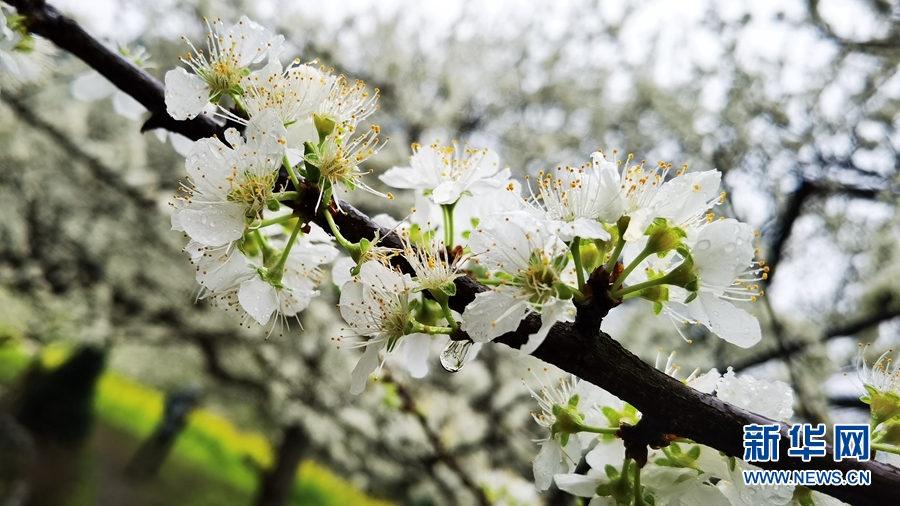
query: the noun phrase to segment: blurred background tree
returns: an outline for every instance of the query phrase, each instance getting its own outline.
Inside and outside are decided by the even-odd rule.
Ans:
[[[726,3],[699,0],[691,2],[458,2],[427,5],[399,0],[364,6],[206,0],[189,2],[112,0],[100,3],[60,1],[53,4],[111,43],[146,47],[159,78],[188,50],[178,37],[201,38],[201,16],[233,20],[244,14],[287,37],[289,51],[381,88],[381,111],[372,118],[392,140],[369,165],[377,173],[405,161],[411,142],[458,139],[497,150],[518,179],[561,165],[581,164],[598,148],[724,172],[729,197],[719,211],[750,223],[761,232],[759,247],[771,270],[765,297],[753,309],[763,323],[763,343],[749,351],[735,348],[697,328],[682,329],[694,344],[687,344],[667,319],[655,319],[626,306],[606,319],[603,329],[650,362],[659,348],[676,351],[685,368],[734,366],[762,378],[786,380],[795,390],[795,417],[812,423],[867,420],[852,365],[860,340],[885,350],[900,342],[898,179],[900,137],[895,126],[900,96],[900,4],[880,0]],[[48,57],[44,83],[11,88],[4,82],[0,103],[0,327],[3,351],[0,373],[9,407],[25,396],[22,358],[89,345],[106,349],[106,367],[119,378],[98,384],[98,420],[71,496],[85,504],[121,504],[129,498],[149,503],[274,504],[336,500],[333,492],[297,491],[295,467],[302,461],[316,462],[372,496],[403,504],[566,504],[571,499],[551,492],[538,497],[531,487],[531,403],[520,379],[537,360],[517,358],[511,350],[487,347],[457,375],[442,372],[433,351],[429,378],[413,381],[389,360],[385,378],[358,397],[347,394],[355,350],[338,350],[331,338],[340,335],[336,288],[329,284],[302,317],[303,328],[265,341],[262,328],[247,329],[194,301],[193,270],[181,252],[185,239],[169,230],[168,203],[183,172],[183,158],[125,115],[122,100],[74,101],[73,81],[90,69],[68,53]],[[169,487],[154,494],[124,478],[125,465],[162,416],[162,399],[150,393],[144,421],[123,415],[115,399],[143,398],[126,377],[163,392],[199,387],[201,412],[190,417],[186,431],[203,440],[202,416],[219,415],[243,431],[264,434],[274,451],[222,434],[222,458],[203,462],[188,440],[175,442],[175,460],[159,471]],[[370,215],[386,212],[402,219],[415,203],[411,198],[390,202],[353,194],[349,200]],[[196,481],[174,479],[172,468],[226,482],[234,493],[214,493],[211,485],[190,496]],[[306,465],[300,471],[325,484],[324,473]],[[233,472],[224,455],[241,455]],[[19,434],[11,421],[8,440]]]

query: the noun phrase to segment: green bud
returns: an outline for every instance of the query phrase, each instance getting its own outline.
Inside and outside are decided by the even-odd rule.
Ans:
[[[650,253],[664,254],[678,247],[686,234],[683,230],[677,227],[670,227],[664,218],[657,218],[647,230],[649,237],[645,250]]]
[[[319,143],[321,144],[328,136],[334,132],[337,123],[332,118],[325,116],[321,116],[315,113],[313,116],[315,127],[319,135]]]

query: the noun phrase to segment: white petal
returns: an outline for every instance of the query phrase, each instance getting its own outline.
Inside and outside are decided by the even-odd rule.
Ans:
[[[80,75],[74,79],[71,85],[72,96],[78,100],[89,102],[108,97],[116,91],[116,87],[100,74],[94,70]]]
[[[403,189],[415,189],[419,188],[426,189],[421,178],[414,169],[407,167],[393,167],[378,177],[385,184],[394,188]]]
[[[351,257],[341,257],[332,265],[332,280],[335,285],[342,288],[346,283],[351,281],[353,277],[350,272],[356,265],[356,263]]]
[[[554,480],[559,489],[570,494],[580,497],[594,497],[597,486],[602,482],[596,477],[592,477],[583,475],[571,474],[555,474]]]
[[[687,306],[692,318],[704,324],[711,331],[727,342],[743,348],[748,348],[761,341],[761,330],[758,320],[742,309],[736,307],[731,303],[721,299],[713,294],[700,291],[697,299]]]
[[[554,439],[550,439],[543,443],[540,451],[534,460],[533,465],[533,469],[535,484],[535,488],[539,491],[547,490],[550,486],[552,481],[553,475],[559,471],[559,465],[562,458],[562,451],[558,443]]]
[[[578,218],[571,222],[556,220],[549,224],[557,233],[562,240],[567,242],[573,239],[577,236],[586,239],[595,239],[606,240],[610,238],[610,234],[606,230],[601,223],[594,219],[588,218]]]
[[[367,322],[367,309],[363,299],[365,287],[363,283],[358,280],[352,279],[342,285],[339,304],[340,308],[340,312],[345,321],[352,326],[357,326],[364,327]]]
[[[703,374],[688,382],[688,385],[697,390],[704,393],[711,394],[714,392],[717,383],[721,376],[715,368],[713,368],[707,373]]]
[[[488,342],[506,333],[517,329],[528,310],[527,302],[521,298],[515,299],[508,295],[500,292],[489,291],[477,294],[474,301],[465,308],[463,315],[463,328],[475,342]]]
[[[463,187],[457,181],[445,181],[438,185],[433,191],[432,198],[435,203],[440,205],[451,204],[459,200]]]
[[[193,239],[207,246],[222,246],[238,239],[243,235],[245,224],[244,209],[242,205],[231,202],[223,202],[215,204],[195,204],[175,211],[179,214],[177,221],[186,233]]]
[[[357,395],[365,390],[366,383],[369,375],[377,369],[380,360],[379,355],[379,349],[377,345],[366,346],[366,350],[355,366],[351,374],[351,383],[350,394]]]
[[[165,99],[168,114],[175,119],[182,120],[190,119],[200,114],[209,101],[210,87],[203,79],[196,75],[188,73],[184,68],[179,67],[166,73],[165,80],[166,87],[165,94]]]
[[[574,305],[569,301],[555,299],[550,303],[544,304],[541,309],[541,318],[542,322],[541,327],[536,333],[530,335],[527,343],[520,348],[520,355],[528,355],[535,351],[540,345],[546,337],[553,325],[558,322],[570,322],[574,321],[575,315]]]
[[[750,266],[755,253],[752,243],[753,233],[752,229],[749,225],[733,219],[726,219],[712,222],[700,228],[691,247],[692,255],[699,274],[700,280],[704,287],[716,287],[720,292],[725,288],[730,287],[735,279],[736,274]]]
[[[261,325],[265,325],[279,306],[278,296],[274,287],[259,277],[241,283],[238,298],[242,308]]]
[[[596,446],[584,457],[592,469],[605,473],[605,466],[610,465],[620,469],[625,456],[625,450],[624,443],[621,439],[608,440],[600,440]]]
[[[126,93],[117,91],[117,92],[113,94],[113,105],[116,112],[124,117],[134,121],[141,119],[141,117],[147,110],[142,104]]]
[[[687,222],[700,217],[710,209],[710,201],[719,195],[719,188],[722,174],[717,170],[707,171],[686,173],[667,182],[662,186],[654,201],[657,205],[656,216],[667,218],[678,226],[682,226]]]
[[[410,373],[413,378],[423,378],[428,374],[429,368],[427,363],[431,346],[431,338],[428,334],[418,333],[405,335],[402,339],[406,361],[406,365]]]

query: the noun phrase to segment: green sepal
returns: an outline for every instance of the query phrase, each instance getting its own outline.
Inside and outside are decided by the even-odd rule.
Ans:
[[[560,436],[560,446],[565,447],[568,443],[570,435],[569,433],[562,433]]]
[[[816,502],[812,496],[812,490],[804,486],[798,486],[794,488],[793,497],[793,501],[797,503],[801,506],[816,506]]]
[[[662,303],[658,301],[654,301],[653,304],[653,311],[655,316],[659,316],[661,313],[663,311],[664,307]]]
[[[692,291],[685,300],[684,304],[687,304],[691,302],[695,299],[696,299],[698,295],[698,291]]]
[[[281,206],[279,201],[274,199],[272,199],[267,202],[267,209],[272,212],[276,212],[280,210]]]
[[[619,470],[615,467],[611,465],[607,464],[604,469],[607,476],[613,481],[618,479],[620,475]]]
[[[560,282],[554,282],[553,286],[556,292],[558,298],[562,300],[570,300],[574,295],[573,291],[569,286],[564,283]]]
[[[448,296],[452,297],[456,295],[456,284],[452,281],[448,281],[439,287],[442,292]]]
[[[420,301],[417,299],[413,299],[408,302],[408,310],[411,312],[416,311],[416,310],[420,305]]]
[[[597,496],[604,497],[611,497],[613,490],[612,483],[601,483],[596,487],[595,492]]]

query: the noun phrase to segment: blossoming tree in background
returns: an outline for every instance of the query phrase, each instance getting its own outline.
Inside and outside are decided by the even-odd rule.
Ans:
[[[747,349],[763,339],[759,321],[746,308],[764,294],[759,285],[769,271],[753,243],[756,234],[750,226],[717,211],[724,198],[717,169],[691,170],[664,162],[649,163],[615,151],[584,153],[582,162],[541,173],[534,181],[515,182],[492,148],[457,142],[413,145],[408,166],[392,168],[378,177],[390,187],[415,191],[420,200],[440,209],[441,221],[378,227],[358,216],[340,197],[359,188],[390,199],[367,184],[365,162],[383,146],[379,126],[361,126],[378,108],[379,93],[316,62],[279,63],[284,39],[245,17],[231,27],[221,20],[209,22],[208,43],[180,58],[186,64],[166,73],[165,106],[173,120],[215,117],[232,125],[220,135],[197,139],[185,158],[185,177],[171,216],[171,227],[190,238],[184,249],[195,267],[200,296],[245,325],[261,324],[271,338],[284,338],[282,331],[318,296],[327,268],[343,250],[350,260],[335,262],[333,278],[341,281],[340,312],[347,326],[337,341],[364,350],[351,373],[351,393],[360,394],[373,374],[377,377],[387,355],[402,352],[412,377],[424,376],[431,341],[442,341],[441,363],[449,372],[461,371],[478,347],[529,328],[518,348],[522,354],[536,353],[557,329],[575,329],[597,339],[610,339],[598,329],[604,315],[630,299],[639,299],[658,316],[665,315],[685,341],[684,325],[701,325],[729,344]],[[802,487],[746,488],[739,471],[751,465],[676,432],[640,433],[645,417],[635,406],[577,377],[554,383],[536,374],[541,386],[530,391],[540,407],[533,420],[548,431],[532,464],[536,489],[543,491],[555,484],[559,489],[600,504],[828,504],[835,500]],[[793,415],[790,387],[713,369],[698,377],[699,368],[684,381],[701,400],[703,393],[775,421],[785,421]],[[900,422],[896,372],[882,356],[866,373],[877,450],[900,454],[893,427]],[[350,219],[366,223],[370,237],[348,232]],[[673,377],[679,372],[670,357],[662,372]],[[583,353],[573,338],[569,355]],[[458,303],[464,288],[470,300]]]

